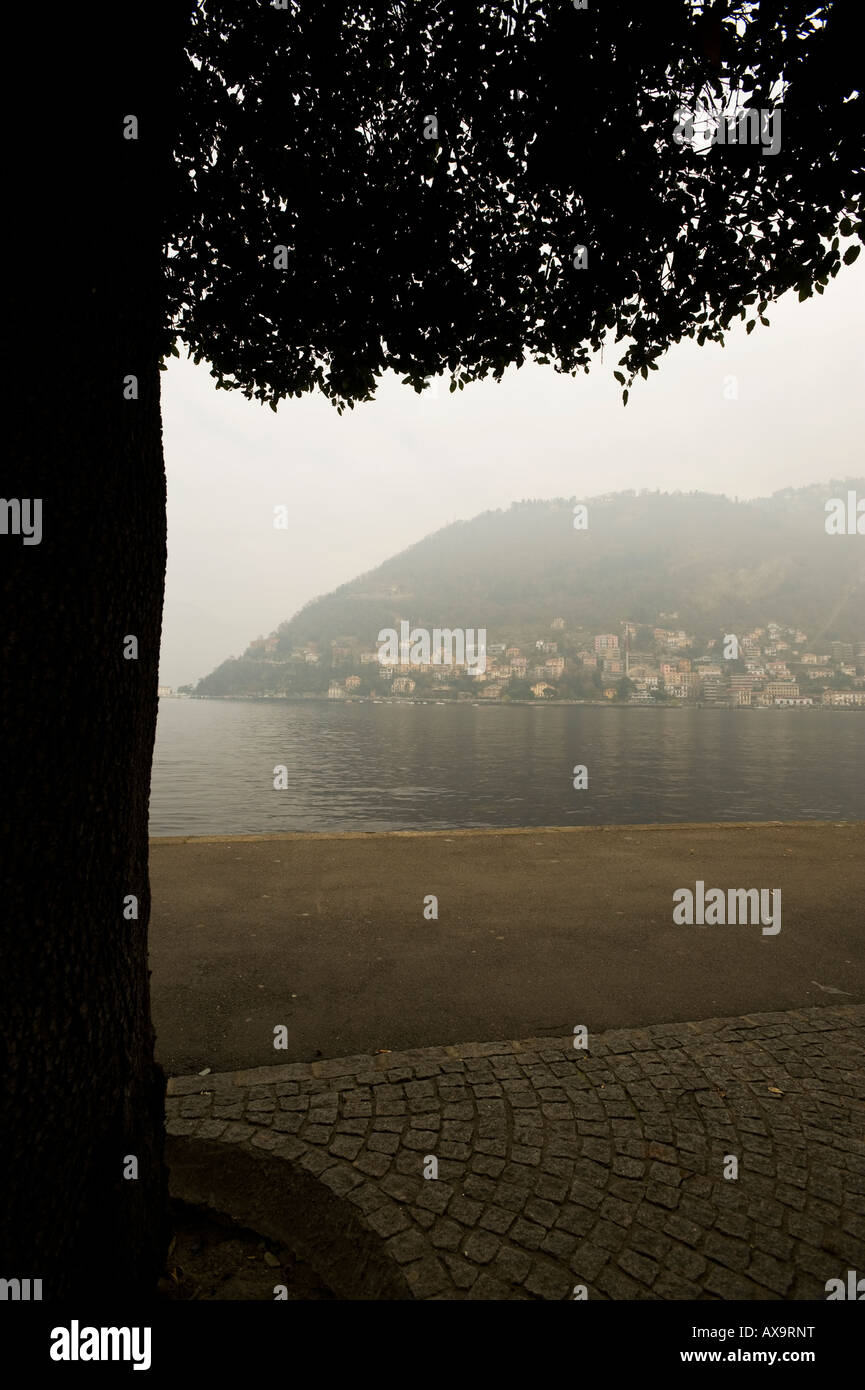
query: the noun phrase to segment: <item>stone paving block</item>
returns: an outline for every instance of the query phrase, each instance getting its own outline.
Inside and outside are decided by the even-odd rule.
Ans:
[[[367,1139],[367,1148],[372,1152],[379,1152],[391,1155],[395,1154],[399,1147],[399,1135],[387,1133],[374,1133]],[[334,1151],[332,1145],[330,1151]],[[352,1158],[354,1154],[348,1154]]]
[[[453,1252],[460,1248],[465,1234],[464,1228],[455,1221],[446,1217],[434,1222],[430,1238],[434,1247],[448,1250]]]
[[[211,1119],[199,1123],[195,1132],[198,1139],[219,1139],[227,1128],[227,1121]]]
[[[657,1296],[666,1300],[689,1301],[699,1298],[702,1292],[699,1285],[679,1277],[667,1271],[663,1271],[654,1285],[654,1291]]]
[[[511,1149],[511,1158],[512,1162],[535,1166],[539,1165],[541,1160],[541,1149],[514,1144]]]
[[[336,1167],[323,1172],[320,1180],[335,1193],[340,1196],[346,1195],[363,1182],[362,1175],[346,1168]]]
[[[506,1165],[504,1158],[498,1158],[482,1153],[476,1153],[470,1162],[471,1172],[488,1175],[496,1179],[501,1174]],[[468,1157],[472,1151],[470,1145],[464,1145],[465,1153],[459,1156]]]
[[[569,1190],[569,1197],[570,1201],[595,1211],[600,1207],[604,1199],[604,1190],[575,1179]]]
[[[634,1299],[639,1297],[641,1290],[640,1285],[622,1270],[612,1263],[608,1263],[602,1268],[595,1281],[598,1288],[613,1300]]]
[[[824,1235],[823,1248],[831,1254],[836,1255],[853,1269],[862,1264],[863,1248],[861,1240],[856,1236],[852,1236],[841,1231],[833,1230]]]
[[[865,1228],[865,1145],[861,1133],[865,1086],[865,1007],[843,1005],[598,1034],[589,1052],[575,1051],[569,1038],[473,1044],[251,1069],[233,1074],[171,1078],[167,1084],[166,1129],[176,1142],[240,1145],[268,1161],[286,1162],[321,1182],[331,1201],[348,1203],[402,1273],[414,1299],[570,1299],[578,1282],[596,1299],[823,1299],[826,1281],[861,1265]],[[741,1158],[737,1182],[722,1179],[728,1152]],[[426,1153],[439,1158],[439,1181],[421,1177]]]
[[[482,1229],[491,1231],[498,1234],[504,1234],[514,1222],[516,1213],[497,1206],[491,1206],[486,1209],[479,1219],[478,1226]]]
[[[357,1188],[347,1194],[347,1200],[366,1214],[376,1211],[387,1204],[387,1198],[380,1188],[373,1181],[366,1180]]]
[[[272,1119],[272,1129],[279,1132],[297,1134],[300,1130],[303,1124],[305,1118],[302,1114],[277,1112]]]
[[[492,1260],[499,1248],[501,1243],[498,1237],[489,1231],[476,1228],[466,1237],[462,1251],[463,1255],[475,1263],[487,1264]]]
[[[545,1253],[554,1256],[564,1263],[578,1245],[578,1236],[568,1234],[561,1230],[555,1229],[547,1232],[547,1233],[539,1248]]]
[[[400,1134],[407,1128],[407,1119],[403,1114],[393,1116],[377,1116],[372,1122],[372,1130]],[[356,1132],[365,1132],[369,1124],[367,1119]],[[361,1124],[360,1118],[352,1123]]]
[[[375,1110],[376,1116],[401,1116],[407,1113],[407,1103],[401,1099],[376,1101]],[[351,1109],[351,1113],[360,1116],[372,1115],[372,1103],[358,1103]],[[350,1113],[348,1103],[343,1112],[346,1116]]]
[[[546,1227],[525,1220],[521,1217],[515,1221],[509,1233],[509,1238],[521,1247],[530,1250],[538,1250],[547,1233]]]
[[[523,1208],[523,1214],[526,1219],[548,1228],[554,1224],[560,1212],[560,1208],[556,1203],[535,1197],[530,1197]]]
[[[424,1129],[420,1130],[409,1129],[404,1135],[402,1141],[404,1147],[422,1154],[436,1154],[436,1145],[438,1141],[438,1136],[436,1132]]]
[[[621,1227],[603,1219],[596,1222],[592,1229],[592,1238],[594,1242],[611,1251],[616,1253],[622,1249],[626,1242],[626,1232]]]
[[[477,1222],[484,1209],[483,1203],[469,1198],[462,1194],[456,1194],[451,1200],[447,1209],[448,1215],[459,1221],[466,1226],[474,1226]]]
[[[336,1123],[335,1128],[336,1133],[341,1134],[366,1135],[369,1129],[369,1120],[361,1119],[341,1119]]]
[[[722,1266],[710,1265],[702,1280],[702,1287],[719,1298],[730,1301],[746,1301],[771,1297],[771,1292],[740,1274]]]
[[[414,1229],[409,1229],[389,1238],[386,1243],[386,1247],[390,1255],[400,1264],[423,1259],[427,1256],[428,1248],[426,1240],[420,1232]]]
[[[464,1144],[439,1139],[433,1148],[436,1156],[447,1159],[467,1160],[472,1157],[472,1145]],[[472,1167],[475,1172],[489,1173],[496,1177],[504,1166],[504,1162],[481,1155],[477,1155]]]
[[[470,1300],[503,1301],[511,1296],[509,1286],[495,1276],[488,1270],[484,1270],[472,1285],[466,1296]]]
[[[463,1181],[463,1193],[476,1200],[484,1203],[494,1201],[496,1193],[496,1185],[493,1180],[472,1173]]]
[[[238,1120],[242,1118],[244,1111],[242,1098],[235,1101],[215,1101],[212,1110],[212,1114],[215,1119]]]
[[[423,1230],[428,1231],[435,1223],[435,1214],[427,1210],[414,1205],[408,1209],[415,1223],[420,1226]]]
[[[324,1153],[320,1149],[307,1150],[300,1160],[300,1166],[315,1176],[319,1176],[327,1169],[333,1166],[336,1162],[331,1155]]]
[[[180,1106],[180,1114],[182,1118],[202,1118],[210,1114],[211,1106],[211,1096],[190,1096],[182,1099]]]
[[[671,1241],[650,1228],[636,1222],[629,1232],[629,1247],[636,1251],[650,1256],[659,1261],[664,1260],[671,1246]]]
[[[761,1286],[773,1291],[780,1296],[786,1296],[794,1279],[795,1270],[792,1265],[781,1262],[762,1252],[755,1252],[747,1271],[748,1276]]]
[[[478,1278],[479,1268],[470,1264],[456,1255],[446,1254],[443,1258],[443,1262],[449,1271],[454,1284],[457,1290],[465,1290],[470,1288]]]
[[[344,1134],[336,1134],[329,1144],[329,1151],[336,1156],[351,1159],[355,1159],[363,1145],[362,1139],[356,1136]]]
[[[459,1101],[445,1104],[442,1110],[442,1115],[445,1120],[465,1120],[472,1121],[475,1117],[475,1111],[472,1101]]]
[[[529,1274],[523,1282],[523,1287],[538,1298],[548,1301],[559,1301],[569,1297],[572,1291],[572,1280],[561,1266],[548,1259],[538,1258],[533,1263]]]
[[[587,1235],[594,1225],[594,1217],[591,1211],[585,1207],[565,1202],[557,1216],[556,1227],[578,1237]]]
[[[744,1240],[735,1240],[712,1230],[705,1239],[704,1250],[709,1259],[715,1259],[719,1265],[725,1265],[727,1269],[747,1269],[750,1252]]]
[[[231,1143],[235,1143],[252,1137],[255,1132],[255,1126],[241,1122],[229,1123],[221,1138],[221,1142]]]
[[[178,1117],[168,1120],[165,1127],[168,1134],[175,1136],[189,1136],[195,1134],[198,1127],[198,1121],[195,1119],[183,1119]],[[244,1127],[247,1128],[251,1130],[251,1127]]]
[[[388,1155],[366,1151],[362,1153],[355,1161],[355,1166],[362,1172],[375,1177],[383,1177],[391,1168],[392,1158]]]
[[[424,1180],[415,1198],[415,1204],[424,1209],[440,1214],[446,1211],[453,1195],[454,1189],[450,1184],[439,1179]]]
[[[514,1212],[521,1211],[529,1195],[528,1189],[518,1184],[500,1181],[497,1186],[496,1193],[496,1201],[502,1207]]]
[[[517,1285],[521,1284],[528,1275],[532,1267],[532,1257],[529,1253],[506,1246],[502,1246],[497,1252],[491,1268],[494,1275],[501,1280]]]
[[[332,1131],[330,1126],[308,1123],[303,1128],[303,1137],[307,1142],[316,1144],[325,1145],[330,1141]]]
[[[717,1216],[715,1224],[717,1230],[724,1234],[748,1240],[751,1234],[752,1224],[747,1218],[734,1211],[723,1211]],[[734,1191],[730,1194],[733,1198],[737,1198],[738,1194]],[[725,1191],[722,1187],[719,1194]]]
[[[625,1249],[618,1257],[616,1265],[644,1286],[651,1287],[661,1271],[661,1266],[654,1260],[632,1249]]]
[[[378,1185],[390,1197],[394,1197],[397,1202],[413,1202],[420,1190],[421,1177],[407,1177],[401,1173],[389,1173]]]
[[[303,1142],[289,1136],[280,1135],[272,1151],[274,1155],[282,1157],[290,1161],[295,1161],[307,1152],[307,1147]]]
[[[451,1281],[445,1267],[433,1256],[427,1256],[411,1264],[405,1271],[405,1278],[416,1299],[427,1299],[452,1288]]]

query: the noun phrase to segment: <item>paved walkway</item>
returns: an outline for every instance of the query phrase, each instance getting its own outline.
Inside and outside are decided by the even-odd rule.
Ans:
[[[242,1159],[267,1165],[255,1199],[259,1222],[301,1227],[315,1192],[326,1197],[328,1241],[321,1239],[321,1273],[339,1269],[345,1296],[565,1300],[582,1284],[589,1299],[826,1299],[825,1281],[865,1269],[865,1006],[846,1005],[601,1033],[576,1051],[572,1037],[439,1047],[169,1080],[168,1089],[169,1158],[184,1197],[220,1204],[220,1164]],[[353,1285],[340,1245],[339,1226],[365,1263]],[[307,1196],[288,1211],[284,1195],[301,1181]],[[438,1178],[423,1177],[430,1154],[438,1160]],[[730,1154],[738,1160],[738,1178],[723,1177]],[[196,1170],[195,1149],[208,1157]]]
[[[862,904],[865,899],[865,823],[634,826],[232,837],[150,842],[153,916],[149,927],[157,1056],[168,1075],[271,1065],[274,1024],[288,1026],[287,1062],[496,1038],[562,1037],[581,1021],[593,1032],[760,1012],[865,1002]],[[771,937],[754,925],[700,928],[673,922],[674,891],[696,883],[782,890],[783,928]],[[424,918],[426,894],[438,897],[438,920]]]

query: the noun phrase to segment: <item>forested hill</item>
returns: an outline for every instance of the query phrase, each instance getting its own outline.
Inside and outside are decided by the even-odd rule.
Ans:
[[[513,641],[561,616],[567,630],[618,631],[623,619],[649,626],[674,613],[677,627],[698,633],[742,630],[771,620],[805,629],[811,640],[861,641],[865,624],[865,536],[826,534],[826,506],[829,498],[865,497],[865,478],[854,478],[780,492],[767,499],[739,501],[704,493],[629,492],[597,497],[522,502],[444,527],[360,577],[309,603],[279,628],[271,659],[313,643],[322,648],[344,641],[374,649],[378,631],[407,619],[416,627],[486,628],[488,642]],[[574,506],[587,506],[587,529],[574,529]]]
[[[407,618],[419,626],[486,627],[489,634],[562,615],[569,627],[612,628],[623,619],[652,624],[661,612],[676,611],[683,627],[713,630],[733,620],[744,627],[768,618],[816,632],[826,620],[842,641],[861,635],[865,605],[865,537],[826,535],[824,501],[852,490],[865,498],[865,478],[777,494],[766,500],[739,502],[708,494],[616,494],[606,498],[524,502],[446,527],[328,595],[312,601],[279,629],[280,648],[350,636],[373,643],[379,630]],[[573,506],[580,501],[588,507],[587,530],[574,530]]]

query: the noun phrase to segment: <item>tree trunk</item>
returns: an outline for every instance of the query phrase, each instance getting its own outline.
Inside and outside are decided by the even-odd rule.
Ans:
[[[166,547],[159,390],[163,221],[185,6],[32,8],[10,63],[7,181],[14,211],[11,305],[6,318],[11,340],[0,509],[3,652],[0,691],[4,781],[0,878],[2,929],[2,1182],[0,1186],[0,1278],[40,1279],[45,1300],[77,1293],[142,1296],[153,1290],[164,1256],[166,1180],[163,1158],[163,1076],[155,1064],[147,963],[149,783],[157,705],[157,677]],[[25,544],[26,503],[41,499],[43,532],[38,544]],[[138,117],[138,140],[124,139],[124,117]],[[15,534],[16,512],[10,501],[22,503],[22,534]]]

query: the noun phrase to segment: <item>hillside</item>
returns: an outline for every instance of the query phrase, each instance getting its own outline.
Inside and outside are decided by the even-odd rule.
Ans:
[[[333,643],[359,650],[374,650],[378,631],[407,620],[417,627],[486,628],[488,644],[526,641],[559,616],[567,633],[618,632],[624,620],[651,627],[668,614],[676,614],[676,626],[703,638],[721,631],[743,631],[768,621],[805,630],[810,647],[833,641],[857,642],[865,635],[865,542],[861,535],[837,536],[825,534],[825,502],[853,490],[865,497],[865,477],[782,491],[765,500],[737,501],[711,494],[621,493],[606,497],[526,501],[445,527],[363,575],[302,607],[268,642],[269,664],[313,643],[326,656]],[[263,654],[258,644],[233,666],[232,687],[255,688]],[[220,669],[199,686],[198,693],[224,693]],[[580,501],[588,507],[588,528],[574,530],[573,507]]]

